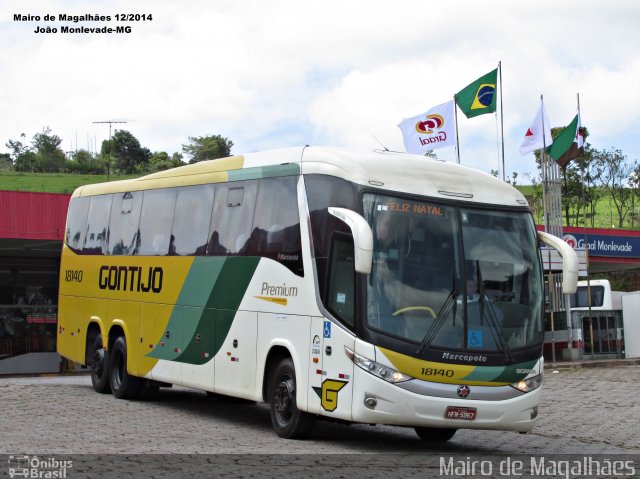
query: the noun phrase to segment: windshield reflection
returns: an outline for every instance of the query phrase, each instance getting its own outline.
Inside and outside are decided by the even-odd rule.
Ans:
[[[537,254],[537,244],[533,222],[527,213],[501,212],[462,208],[370,194],[364,196],[364,213],[374,233],[374,263],[367,285],[367,320],[370,327],[390,335],[416,343],[418,354],[429,348],[503,352],[508,360],[511,350],[541,343],[543,336],[541,312],[540,266]]]

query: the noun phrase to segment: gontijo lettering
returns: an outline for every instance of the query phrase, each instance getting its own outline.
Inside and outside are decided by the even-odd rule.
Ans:
[[[149,292],[158,293],[162,290],[163,276],[163,269],[160,267],[151,267],[145,268],[138,266],[110,266],[104,265],[100,267],[99,280],[99,288],[112,290],[138,292]]]

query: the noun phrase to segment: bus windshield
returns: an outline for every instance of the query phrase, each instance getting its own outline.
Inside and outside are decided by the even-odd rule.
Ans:
[[[399,339],[416,343],[418,354],[425,348],[502,352],[508,356],[510,351],[543,343],[541,273],[535,229],[531,216],[526,212],[494,211],[399,198],[367,193],[364,197],[364,214],[374,233],[374,257],[372,271],[367,280],[366,320],[368,327]]]

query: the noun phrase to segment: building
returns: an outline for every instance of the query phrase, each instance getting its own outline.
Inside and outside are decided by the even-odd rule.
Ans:
[[[59,266],[66,216],[70,195],[46,193],[0,191],[0,374],[31,372],[47,372],[60,370],[60,359],[55,352]]]

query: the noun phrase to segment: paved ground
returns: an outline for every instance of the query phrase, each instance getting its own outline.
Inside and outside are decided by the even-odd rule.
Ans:
[[[272,432],[267,405],[240,404],[207,397],[204,393],[184,388],[165,389],[155,401],[120,401],[94,392],[88,376],[44,378],[0,378],[1,417],[0,454],[23,454],[62,458],[68,455],[76,461],[75,474],[83,470],[86,474],[66,477],[109,477],[108,471],[120,477],[133,470],[132,465],[140,466],[157,477],[177,477],[161,474],[168,470],[183,471],[187,465],[203,467],[214,464],[216,473],[207,477],[274,477],[284,474],[302,472],[308,477],[321,477],[330,472],[332,477],[360,477],[365,470],[368,477],[388,477],[406,467],[404,477],[435,477],[441,458],[454,459],[564,454],[568,455],[631,454],[640,474],[640,381],[640,365],[607,368],[546,370],[539,421],[531,434],[490,431],[461,431],[445,446],[430,446],[419,440],[412,429],[382,426],[318,423],[313,438],[303,441],[284,441]],[[0,475],[6,472],[2,464],[6,459],[0,458]]]

